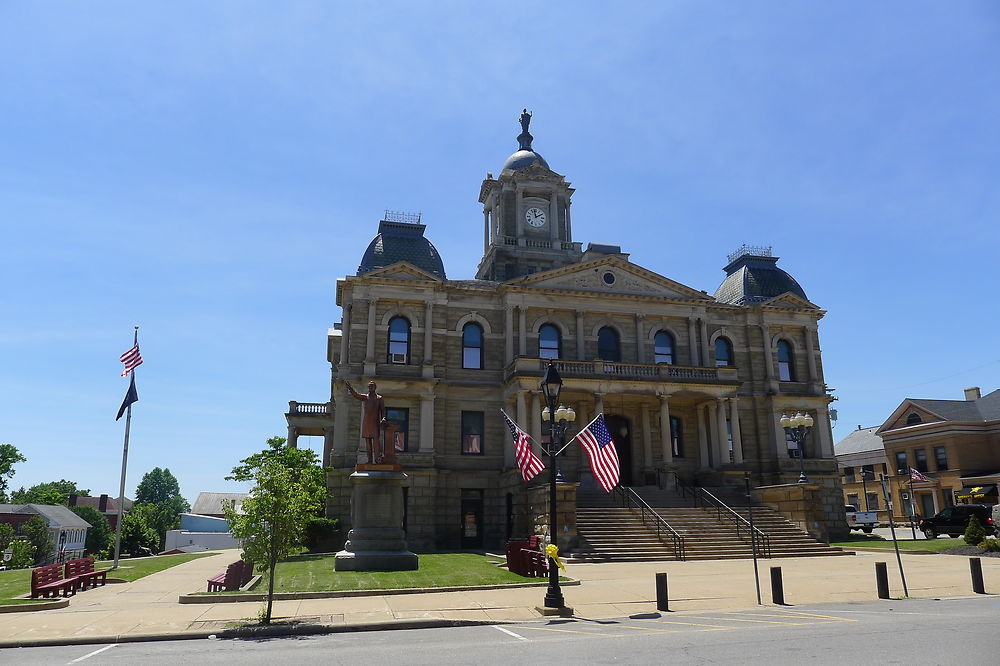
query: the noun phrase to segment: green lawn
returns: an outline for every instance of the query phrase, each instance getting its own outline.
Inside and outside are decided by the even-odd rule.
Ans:
[[[215,553],[195,553],[120,560],[118,569],[109,575],[111,577],[132,581],[191,560],[210,555]],[[26,600],[17,598],[29,593],[30,589],[31,569],[20,569],[8,571],[0,571],[0,605],[31,603],[38,603],[42,600]],[[107,569],[111,567],[112,561],[101,561],[96,564],[96,569]]]
[[[471,553],[419,554],[419,569],[414,571],[382,572],[338,572],[334,570],[334,555],[303,555],[293,557],[279,563],[276,569],[275,592],[297,592],[448,587],[455,586],[478,586],[542,581],[544,579],[526,578],[498,567],[494,563],[499,560]],[[266,576],[254,589],[256,593],[267,592]]]
[[[923,551],[942,552],[958,546],[963,546],[967,545],[962,538],[953,539],[949,538],[939,538],[931,540],[901,540],[897,542],[901,551]],[[853,548],[876,548],[894,550],[893,541],[876,535],[871,535],[863,539],[833,542],[831,545],[849,550]]]

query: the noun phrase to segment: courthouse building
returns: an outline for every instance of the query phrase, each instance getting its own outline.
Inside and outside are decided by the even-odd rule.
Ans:
[[[542,443],[540,382],[546,362],[554,360],[564,381],[562,402],[576,410],[578,428],[604,413],[622,464],[622,484],[637,486],[677,479],[706,486],[740,485],[748,470],[755,485],[792,484],[799,475],[799,453],[778,423],[783,412],[809,412],[816,422],[803,453],[809,480],[821,486],[825,512],[843,524],[842,494],[834,456],[818,331],[823,314],[767,248],[742,247],[728,257],[723,281],[712,294],[633,263],[620,246],[575,241],[573,223],[573,187],[533,149],[525,113],[518,148],[481,186],[483,245],[478,267],[463,257],[450,259],[452,273],[476,274],[474,279],[448,279],[443,262],[418,217],[386,213],[355,274],[338,280],[335,294],[341,320],[328,333],[327,359],[331,365],[331,394],[328,402],[291,402],[286,416],[291,442],[301,435],[324,436],[324,463],[330,467],[328,513],[349,525],[350,476],[365,447],[360,436],[361,406],[346,390],[346,380],[362,392],[371,378],[385,398],[389,419],[401,425],[394,442],[408,479],[405,526],[412,549],[496,547],[517,531],[528,493],[515,464],[512,440],[501,416],[501,408]],[[579,448],[574,445],[560,461],[564,478],[585,493],[597,488]]]

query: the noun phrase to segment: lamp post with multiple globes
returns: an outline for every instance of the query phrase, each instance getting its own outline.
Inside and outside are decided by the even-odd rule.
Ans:
[[[557,482],[563,480],[557,463],[557,457],[564,445],[567,428],[577,418],[574,410],[559,404],[562,380],[554,364],[548,363],[541,387],[545,397],[546,405],[541,414],[543,420],[548,423],[549,439],[547,449],[549,460],[549,502],[550,514],[549,535],[551,544],[557,544]],[[549,583],[544,600],[544,607],[549,608],[564,608],[565,604],[559,582],[558,566],[554,560],[549,558]]]
[[[808,413],[798,412],[791,416],[787,414],[783,413],[779,424],[784,428],[787,435],[791,437],[796,443],[799,456],[800,468],[800,474],[797,483],[808,483],[808,479],[804,469],[804,442],[812,428],[814,421],[812,417]]]

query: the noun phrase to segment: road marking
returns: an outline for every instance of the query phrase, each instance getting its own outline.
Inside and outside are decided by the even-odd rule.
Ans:
[[[503,627],[495,625],[491,625],[496,629],[504,633],[509,635],[522,641],[529,641],[529,639],[518,634]]]
[[[596,631],[580,631],[576,630],[560,629],[549,627],[544,627],[524,626],[521,628],[541,631],[576,634],[591,636],[612,637],[623,637],[625,634],[610,634],[600,633]]]
[[[104,647],[94,651],[90,653],[80,657],[72,661],[68,662],[68,665],[75,664],[117,646],[117,644],[111,644]]]
[[[780,613],[776,616],[782,616],[794,618],[816,618],[828,620],[833,620],[845,622],[857,622],[858,620],[823,614],[815,613],[810,613],[803,611],[789,611]]]

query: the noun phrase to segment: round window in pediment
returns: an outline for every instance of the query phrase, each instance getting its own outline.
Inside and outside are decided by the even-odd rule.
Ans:
[[[610,286],[616,283],[616,277],[613,272],[608,271],[603,273],[602,278],[604,283]]]

